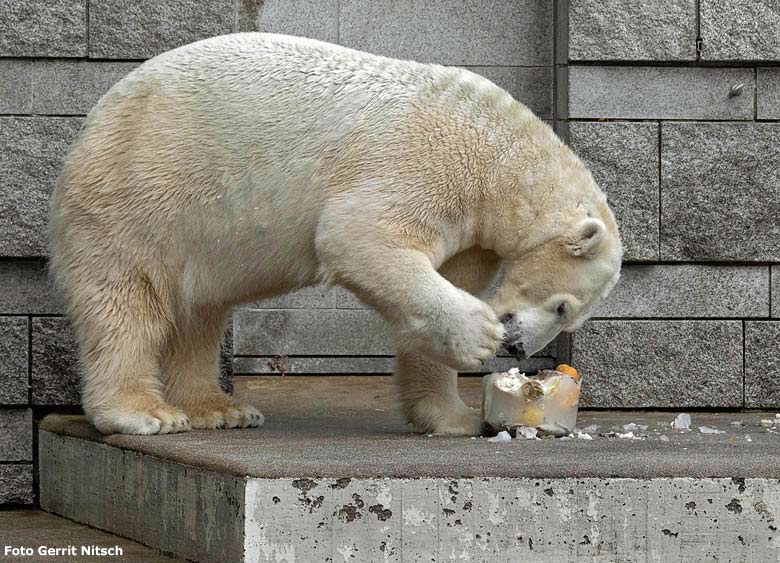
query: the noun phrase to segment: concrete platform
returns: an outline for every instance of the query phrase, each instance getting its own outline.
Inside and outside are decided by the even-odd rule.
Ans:
[[[239,378],[235,391],[265,411],[267,424],[261,429],[199,432],[157,437],[99,436],[81,418],[55,417],[44,421],[39,438],[41,504],[45,509],[195,561],[439,561],[443,560],[572,562],[579,561],[780,561],[780,482],[780,436],[760,424],[775,413],[693,413],[693,432],[672,431],[669,424],[676,413],[626,412],[583,412],[578,426],[600,425],[595,440],[549,439],[496,444],[484,439],[427,437],[412,434],[394,409],[392,386],[387,377],[273,377]],[[630,422],[648,426],[637,440],[609,436]],[[464,396],[474,404],[479,403],[479,379],[463,378]],[[723,434],[701,434],[699,425],[719,429]]]
[[[167,557],[157,551],[121,537],[98,530],[34,509],[0,510],[0,562],[55,563],[93,563],[111,561],[120,561],[124,563],[183,563],[183,560]],[[6,556],[6,547],[34,549],[33,555],[14,555],[12,551]],[[37,549],[43,547],[62,550],[60,555],[41,555]],[[91,549],[83,554],[82,547]],[[100,555],[101,549],[106,550],[104,555]],[[68,555],[75,549],[76,555]]]

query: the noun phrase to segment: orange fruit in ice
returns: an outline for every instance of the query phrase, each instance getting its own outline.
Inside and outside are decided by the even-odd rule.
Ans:
[[[563,373],[567,375],[576,381],[580,378],[577,370],[571,366],[564,364],[560,364],[554,369],[557,371]]]

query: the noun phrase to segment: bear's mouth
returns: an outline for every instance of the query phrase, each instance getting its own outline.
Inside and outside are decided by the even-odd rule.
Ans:
[[[521,360],[526,358],[526,354],[522,342],[516,342],[512,343],[504,343],[504,349],[517,360]]]

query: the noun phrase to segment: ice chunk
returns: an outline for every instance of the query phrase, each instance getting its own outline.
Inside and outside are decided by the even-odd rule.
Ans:
[[[687,413],[679,413],[671,425],[675,430],[690,430],[691,422],[691,416]]]
[[[669,441],[669,437],[665,435],[661,435],[659,439],[664,442],[668,442]]]
[[[595,434],[598,430],[600,426],[593,424],[595,425],[590,425],[582,429],[582,433],[583,432],[591,434]]]
[[[638,428],[637,424],[633,423],[634,422],[623,425],[622,428],[625,431],[633,431],[638,429]]]
[[[519,426],[534,427],[546,433],[563,436],[572,432],[575,427],[580,388],[577,381],[550,370],[544,370],[538,375],[529,378],[515,370],[509,372],[489,374],[483,378],[483,391],[482,414],[483,421],[495,431],[508,430]]]
[[[585,432],[579,430],[575,430],[574,435],[574,437],[578,439],[589,440],[593,440],[593,437],[589,434]]]
[[[525,439],[532,440],[537,439],[538,430],[533,427],[523,426],[519,426],[516,430],[516,439]]]
[[[766,426],[771,426],[776,422],[772,419],[761,419],[761,425]]]
[[[512,441],[511,435],[506,431],[500,431],[497,435],[493,437],[488,439],[488,442],[497,443],[507,443]]]
[[[739,427],[741,427],[743,423],[740,421],[733,421],[729,424],[732,426]]]
[[[747,442],[752,442],[752,439],[749,434],[748,436],[746,433],[745,438]]]
[[[706,426],[699,426],[699,431],[704,434],[725,434],[725,431],[710,427]]]

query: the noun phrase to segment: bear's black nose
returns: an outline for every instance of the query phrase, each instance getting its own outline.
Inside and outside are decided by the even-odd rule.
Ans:
[[[499,320],[502,324],[506,324],[511,322],[514,318],[514,314],[510,313],[509,313],[502,315]]]

